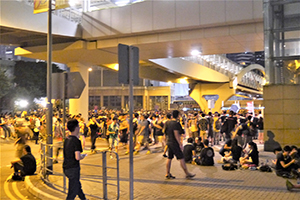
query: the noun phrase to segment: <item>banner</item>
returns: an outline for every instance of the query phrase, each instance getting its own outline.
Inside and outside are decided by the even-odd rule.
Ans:
[[[42,13],[43,12],[47,12],[48,10],[48,0],[34,0],[34,14]]]
[[[55,7],[56,10],[65,8],[70,7],[69,2],[69,0],[56,0]]]
[[[48,4],[49,0],[34,0],[34,14],[42,13],[43,12],[47,12],[48,10]],[[65,8],[70,7],[69,2],[69,0],[57,0],[55,1],[51,0],[53,1],[49,1],[52,2],[52,9],[54,9],[56,10]],[[55,3],[55,8],[54,6]]]

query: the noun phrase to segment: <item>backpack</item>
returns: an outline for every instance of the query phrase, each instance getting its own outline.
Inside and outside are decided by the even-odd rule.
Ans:
[[[221,123],[219,117],[215,123],[215,128],[214,126],[215,130],[220,130],[221,128]]]
[[[226,163],[228,164],[223,164],[222,167],[223,170],[229,170],[227,171],[231,170],[234,170],[238,168],[237,164],[231,163]]]
[[[264,172],[272,172],[272,170],[270,166],[268,165],[263,165],[259,167],[259,171]]]

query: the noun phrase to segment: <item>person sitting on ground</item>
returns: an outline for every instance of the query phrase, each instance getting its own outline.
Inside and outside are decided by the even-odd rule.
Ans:
[[[248,145],[249,149],[250,149],[248,153],[246,153],[244,157],[240,157],[240,164],[242,165],[246,165],[246,164],[250,165],[252,164],[256,166],[260,165],[259,164],[259,154],[256,143],[252,142],[249,142]]]
[[[293,188],[298,189],[300,189],[300,184],[293,184],[288,180],[286,180],[286,184],[287,190],[291,191]]]
[[[214,151],[211,147],[207,146],[209,145],[209,140],[205,139],[207,140],[204,140],[204,149],[202,149],[202,150],[199,157],[195,159],[195,161],[198,165],[207,166],[213,166],[214,164]]]
[[[15,175],[16,174],[20,171],[20,174],[17,175],[21,176],[32,175],[36,172],[36,161],[35,157],[31,154],[31,149],[29,145],[25,145],[23,149],[24,153],[24,157],[23,155],[20,159],[15,160],[11,162],[11,168],[14,168]]]
[[[201,137],[197,137],[196,136],[194,145],[195,149],[195,152],[196,156],[199,156],[201,151],[204,147],[204,144],[202,142],[202,138]]]
[[[193,138],[188,138],[187,143],[184,147],[183,151],[184,157],[185,162],[187,163],[191,163],[193,161],[193,157],[195,157],[196,156],[194,144],[193,146]]]
[[[225,154],[225,156],[221,158],[221,162],[224,163],[228,162],[231,163],[237,163],[239,160],[241,156],[243,148],[238,145],[238,141],[237,139],[233,139],[232,142],[232,146],[231,151],[227,154]]]
[[[272,168],[276,169],[276,165],[278,157],[282,155],[278,155],[284,153],[282,152],[282,148],[280,147],[278,147],[273,150],[273,151],[276,156],[276,159],[273,159],[271,165]]]
[[[227,152],[231,151],[232,140],[230,139],[226,140],[226,141],[223,147],[219,150],[219,154],[223,157],[225,156],[225,152]]]
[[[291,147],[287,145],[283,148],[283,152],[282,154],[278,154],[276,164],[275,171],[276,169],[276,175],[288,178],[292,178],[293,177],[291,173],[292,165],[294,164],[295,160],[290,157]]]
[[[300,157],[299,152],[297,147],[293,145],[292,147],[291,145],[291,149],[292,149],[290,153],[290,157],[295,160],[295,162],[293,166],[293,168],[297,170],[297,168],[299,172],[300,168]]]

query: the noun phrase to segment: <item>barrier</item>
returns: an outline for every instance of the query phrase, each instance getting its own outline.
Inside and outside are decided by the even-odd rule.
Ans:
[[[93,172],[96,172],[102,170],[102,186],[103,192],[102,197],[95,195],[86,193],[88,194],[85,195],[89,196],[102,199],[113,199],[108,197],[108,186],[112,186],[116,187],[117,192],[116,193],[116,199],[119,199],[120,193],[120,189],[119,166],[119,155],[115,152],[105,151],[101,151],[99,155],[103,157],[94,161],[102,161],[101,165],[97,164],[90,164],[81,162],[81,167],[82,171],[91,167],[93,168]],[[38,172],[42,180],[46,183],[63,189],[63,192],[66,193],[67,189],[67,184],[66,177],[63,172],[57,170],[53,169],[52,164],[55,158],[47,156],[47,151],[52,150],[52,152],[54,148],[59,148],[63,150],[63,148],[61,145],[57,145],[41,143],[41,161],[39,165],[40,167]],[[62,186],[59,184],[52,183],[49,177],[52,175],[63,176],[63,182]],[[107,166],[107,157],[109,153],[111,157],[114,154],[116,166]],[[115,170],[116,174],[116,180],[109,179],[107,174],[109,170]],[[95,180],[90,178],[81,178],[82,181],[87,182],[91,182]],[[116,184],[110,183],[108,181],[116,181]],[[59,168],[62,171],[62,167]]]

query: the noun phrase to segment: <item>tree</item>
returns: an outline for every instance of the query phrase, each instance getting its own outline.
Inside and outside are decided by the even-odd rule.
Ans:
[[[12,84],[11,79],[7,76],[6,71],[7,70],[0,69],[0,86],[1,90],[0,95],[0,99],[6,95],[10,90],[12,86]]]
[[[43,62],[33,62],[17,61],[15,66],[14,69],[14,81],[15,85],[14,92],[14,100],[19,99],[26,99],[30,102],[33,102],[34,97],[35,98],[39,98],[47,96],[46,95],[47,73],[47,63]],[[52,72],[55,73],[62,73],[63,71],[54,64],[52,66]]]

